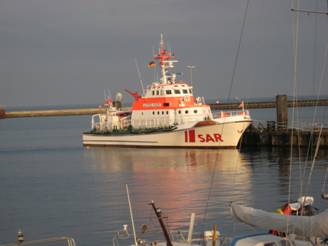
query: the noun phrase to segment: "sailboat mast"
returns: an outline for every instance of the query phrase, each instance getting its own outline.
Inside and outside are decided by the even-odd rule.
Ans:
[[[164,236],[166,240],[167,246],[173,246],[169,233],[166,227],[162,217],[162,213],[160,209],[158,208],[156,208],[154,201],[151,201],[150,205],[151,205],[154,210],[155,213],[160,224],[162,230],[164,234]]]

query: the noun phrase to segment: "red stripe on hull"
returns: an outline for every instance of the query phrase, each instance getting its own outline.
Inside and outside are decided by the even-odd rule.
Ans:
[[[195,130],[189,130],[189,142],[194,143],[195,141]]]

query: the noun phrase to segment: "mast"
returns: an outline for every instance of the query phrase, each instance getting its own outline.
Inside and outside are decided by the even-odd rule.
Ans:
[[[175,83],[176,74],[168,70],[171,68],[174,68],[174,63],[178,62],[177,60],[173,60],[171,59],[175,58],[171,51],[166,50],[165,47],[163,35],[163,33],[161,33],[160,45],[158,54],[154,56],[154,60],[155,59],[159,60],[159,65],[160,63],[162,77],[161,78],[161,82],[162,84]]]
[[[164,236],[166,240],[167,246],[173,246],[169,233],[166,227],[162,217],[162,213],[160,209],[158,208],[156,208],[154,201],[151,201],[150,205],[151,205],[154,210],[155,213],[160,224],[162,230],[164,234]]]

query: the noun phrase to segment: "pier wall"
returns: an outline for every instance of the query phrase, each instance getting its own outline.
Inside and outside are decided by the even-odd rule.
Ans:
[[[273,108],[277,108],[277,122],[283,122],[283,124],[287,123],[288,113],[287,107],[303,107],[324,106],[328,106],[328,99],[310,100],[298,100],[294,101],[288,100],[286,95],[279,95],[276,97],[276,101],[254,102],[244,102],[245,109],[254,109]],[[7,112],[4,108],[0,108],[0,119],[11,118],[36,117],[42,117],[65,116],[69,116],[90,115],[99,113],[103,113],[107,110],[104,108],[86,108],[82,109],[78,108],[66,109],[39,110],[19,111],[11,111]],[[209,104],[212,110],[233,110],[240,109],[240,103],[231,103]],[[121,106],[121,104],[121,102],[113,102],[116,103],[120,103],[120,104],[116,106]],[[124,108],[121,110],[129,110],[129,108]]]
[[[287,100],[287,107],[307,107],[324,106],[328,106],[328,99],[321,99],[317,100],[298,100],[294,101],[290,100]],[[274,101],[273,101],[251,102],[244,102],[245,106],[245,109],[257,109],[272,108],[276,108],[278,102]],[[240,106],[240,102],[235,102],[237,103],[218,103],[220,104],[213,103],[209,103],[210,107],[214,110],[233,110],[240,109],[239,104]],[[286,95],[281,95],[284,96]]]
[[[272,147],[287,147],[294,146],[307,147],[310,145],[315,146],[317,145],[319,136],[320,136],[320,147],[328,148],[328,129],[322,129],[321,134],[319,129],[313,129],[309,130],[299,129],[272,129],[268,128],[262,129],[257,128],[252,124],[245,132],[242,141],[242,146],[253,147],[265,146]]]
[[[14,118],[35,117],[41,117],[62,116],[73,116],[90,115],[95,114],[102,113],[106,112],[106,109],[102,108],[88,108],[84,109],[65,109],[45,110],[39,110],[19,111],[7,112],[3,111],[2,115],[0,110],[0,118]]]

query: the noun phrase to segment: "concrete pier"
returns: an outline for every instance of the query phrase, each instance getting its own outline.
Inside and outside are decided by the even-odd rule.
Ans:
[[[83,109],[65,109],[45,110],[39,110],[21,111],[5,112],[4,110],[2,114],[0,109],[0,118],[13,118],[34,117],[40,117],[61,116],[73,116],[90,115],[99,113],[103,113],[107,110],[104,108],[87,108]]]
[[[296,100],[295,102],[291,100],[287,100],[287,107],[291,108],[292,107],[305,107],[324,106],[328,106],[328,99],[321,99],[317,100],[311,99],[306,99],[304,100]],[[253,102],[249,102],[245,101],[244,103],[246,109],[255,109],[272,108],[276,108],[276,101],[271,101]],[[217,104],[215,103],[209,104],[213,110],[231,110],[240,109],[239,104],[240,106],[240,102],[236,102],[234,103],[221,103]]]

